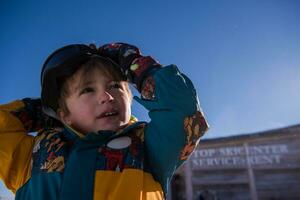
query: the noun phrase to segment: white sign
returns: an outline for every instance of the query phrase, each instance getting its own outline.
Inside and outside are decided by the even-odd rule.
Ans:
[[[193,167],[201,167],[234,166],[244,166],[248,164],[253,165],[281,164],[281,156],[289,152],[287,145],[283,144],[275,144],[273,145],[256,145],[245,147],[247,146],[237,146],[229,147],[213,148],[196,150],[192,155],[191,161]]]

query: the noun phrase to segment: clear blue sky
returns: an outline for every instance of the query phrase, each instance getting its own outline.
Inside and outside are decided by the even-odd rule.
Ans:
[[[15,99],[27,97],[38,97],[40,93],[40,72],[43,61],[52,51],[64,45],[72,43],[92,43],[102,44],[114,41],[121,41],[134,44],[140,47],[144,54],[152,55],[163,64],[177,64],[179,68],[191,78],[198,92],[201,104],[211,127],[206,137],[211,138],[259,131],[292,125],[300,123],[300,0],[194,0],[184,1],[180,0],[124,1],[95,1],[60,1],[56,0],[46,1],[15,1],[1,0],[0,5],[0,103],[5,103]],[[133,109],[136,116],[142,120],[147,119],[147,114],[141,107],[135,103]],[[0,194],[8,194],[0,187]]]

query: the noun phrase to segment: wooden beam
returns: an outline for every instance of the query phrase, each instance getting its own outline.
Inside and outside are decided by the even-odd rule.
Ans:
[[[249,152],[248,145],[245,141],[244,145],[246,152],[247,168],[249,180],[249,185],[251,197],[252,200],[257,200],[257,193],[256,188],[255,179],[251,164],[249,160],[249,154],[250,156]]]
[[[192,177],[192,170],[190,164],[190,159],[189,159],[185,162],[184,167],[184,172],[185,182],[186,200],[192,200],[193,198],[193,194]]]

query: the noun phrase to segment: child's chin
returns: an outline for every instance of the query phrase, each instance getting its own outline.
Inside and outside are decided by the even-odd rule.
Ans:
[[[119,129],[124,129],[122,128],[126,126],[108,126],[106,127],[101,127],[99,130],[98,128],[96,132],[103,131],[111,131],[115,132],[121,130]]]
[[[121,130],[128,126],[128,123],[124,124],[115,124],[98,127],[96,127],[90,132],[96,132],[107,131],[111,131],[116,132]]]

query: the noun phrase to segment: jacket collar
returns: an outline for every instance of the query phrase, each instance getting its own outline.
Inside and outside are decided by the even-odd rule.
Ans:
[[[133,129],[138,128],[136,127],[141,127],[141,128],[145,126],[146,122],[138,122],[137,118],[136,118],[133,116],[132,115],[128,124],[128,125],[121,129],[116,132],[115,131],[101,130],[95,133],[95,132],[84,134],[76,130],[70,126],[66,124],[64,124],[65,129],[64,129],[63,133],[67,140],[69,140],[73,141],[79,138],[81,139],[85,139],[93,137],[92,135],[104,135],[108,137],[116,137],[120,135],[122,135]]]

